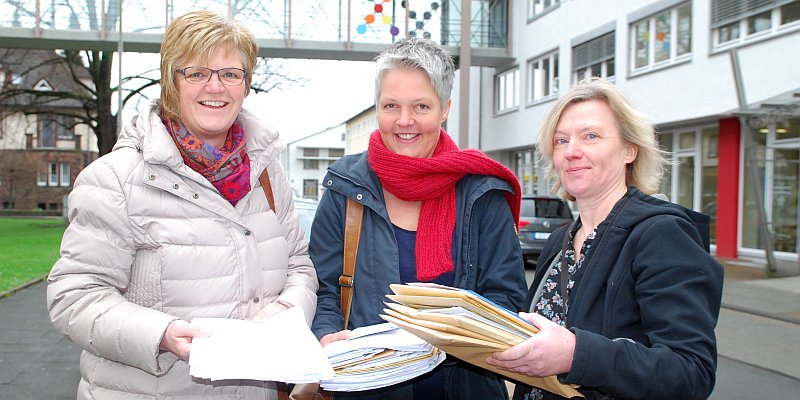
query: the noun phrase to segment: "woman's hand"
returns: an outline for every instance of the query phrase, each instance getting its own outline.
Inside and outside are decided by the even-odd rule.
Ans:
[[[159,347],[161,350],[168,351],[175,354],[184,361],[188,361],[190,353],[191,344],[193,337],[208,337],[211,333],[201,328],[195,327],[189,323],[181,320],[173,320],[168,326],[161,340]]]
[[[350,338],[356,335],[350,330],[343,330],[336,333],[326,335],[321,338],[320,341],[321,346],[324,347],[333,342]]]
[[[524,342],[502,352],[497,352],[487,359],[487,363],[498,368],[524,374],[530,376],[536,376],[543,377],[568,372],[571,368],[575,347],[575,335],[567,329],[536,313],[520,313],[520,317],[524,318],[538,327],[540,331]]]

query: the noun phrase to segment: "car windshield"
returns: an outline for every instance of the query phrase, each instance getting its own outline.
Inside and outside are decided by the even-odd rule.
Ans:
[[[522,199],[521,210],[520,214],[522,217],[533,218],[571,218],[571,211],[564,201],[557,199],[536,198],[538,199]]]

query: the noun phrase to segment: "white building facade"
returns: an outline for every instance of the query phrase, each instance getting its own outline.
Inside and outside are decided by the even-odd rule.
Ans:
[[[559,95],[582,78],[597,76],[612,80],[657,127],[660,143],[673,154],[674,164],[662,183],[662,191],[673,201],[712,215],[712,243],[718,257],[761,256],[769,239],[777,257],[796,260],[798,251],[798,183],[800,179],[800,1],[772,0],[527,0],[511,2],[509,17],[511,51],[514,61],[505,68],[472,67],[470,93],[472,111],[469,133],[469,147],[479,148],[517,172],[525,193],[548,193],[549,185],[536,162],[535,144],[538,128]],[[772,234],[768,239],[758,230],[760,202]],[[452,112],[449,123],[452,132],[460,132]],[[454,90],[454,103],[459,98]]]
[[[287,143],[287,147],[281,154],[280,159],[290,181],[291,186],[295,196],[310,199],[317,201],[322,198],[323,190],[322,181],[329,165],[344,155],[346,134],[345,123],[329,128],[294,141]]]
[[[375,131],[378,127],[378,115],[375,106],[371,105],[346,121],[345,120],[346,132],[346,141],[345,154],[354,154],[363,152],[367,150],[371,133]]]

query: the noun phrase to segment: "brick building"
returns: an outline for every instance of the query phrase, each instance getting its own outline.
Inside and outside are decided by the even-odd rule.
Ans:
[[[43,101],[29,92],[70,92],[80,96],[90,95],[89,91],[73,79],[73,72],[82,84],[89,88],[93,87],[92,81],[84,69],[80,68],[71,69],[62,62],[49,62],[58,56],[53,50],[0,49],[0,209],[32,210],[37,209],[54,211],[62,209],[64,199],[71,189],[75,178],[81,170],[98,156],[96,139],[89,127],[64,114],[73,112],[79,114],[85,112],[80,101],[53,96]]]

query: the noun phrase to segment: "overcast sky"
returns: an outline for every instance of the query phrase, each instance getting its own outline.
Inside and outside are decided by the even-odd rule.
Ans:
[[[253,112],[270,125],[278,129],[284,139],[288,142],[342,123],[374,103],[374,63],[368,62],[292,59],[278,59],[288,73],[306,80],[303,86],[293,86],[263,94],[256,95],[252,93],[245,99],[244,107]],[[139,74],[146,70],[158,68],[159,59],[157,54],[126,53],[123,59],[123,76]],[[147,94],[152,97],[158,97],[160,88],[153,88]],[[134,112],[135,105],[129,102],[126,106],[126,114]],[[116,103],[111,107],[116,109]]]
[[[370,106],[374,104],[374,84],[375,68],[373,62],[334,61],[326,60],[280,60],[285,66],[287,72],[307,80],[303,87],[292,87],[265,94],[251,95],[245,100],[244,107],[260,116],[268,123],[279,129],[282,136],[288,141],[312,134],[341,123]]]

